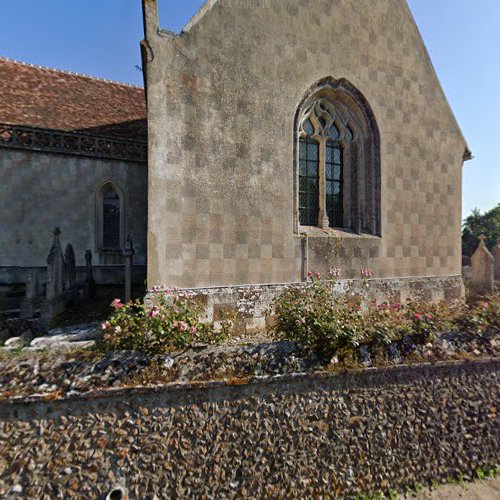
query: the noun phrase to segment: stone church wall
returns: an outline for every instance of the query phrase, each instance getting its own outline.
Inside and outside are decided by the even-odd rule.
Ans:
[[[300,281],[303,256],[300,234],[294,231],[294,121],[298,106],[309,88],[326,77],[348,80],[364,97],[372,109],[380,134],[381,204],[381,236],[357,235],[342,231],[326,230],[311,231],[308,237],[308,269],[324,273],[331,267],[341,267],[346,278],[358,276],[360,267],[372,268],[376,278],[446,276],[461,274],[460,244],[462,163],[466,145],[441,88],[406,2],[399,0],[379,0],[375,2],[316,0],[301,2],[294,0],[238,2],[223,0],[208,3],[180,36],[156,29],[155,1],[146,0],[147,34],[144,51],[147,80],[149,137],[149,194],[148,285],[179,286],[183,288]]]
[[[147,166],[143,163],[137,163],[70,156],[1,148],[0,153],[0,283],[24,282],[28,268],[43,276],[48,252],[52,241],[52,229],[57,226],[62,230],[61,241],[64,246],[70,242],[75,250],[76,264],[83,277],[84,255],[87,248],[93,252],[93,265],[97,266],[95,277],[98,283],[112,283],[122,280],[123,271],[117,272],[109,262],[100,261],[96,238],[96,197],[98,189],[105,182],[112,181],[123,191],[125,212],[124,227],[126,236],[130,230],[134,240],[135,252],[134,263],[144,268],[146,261],[147,187]]]

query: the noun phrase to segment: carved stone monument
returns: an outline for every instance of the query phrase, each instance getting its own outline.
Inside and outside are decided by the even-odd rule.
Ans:
[[[65,268],[64,257],[61,249],[60,240],[61,230],[57,227],[53,230],[53,242],[47,260],[46,298],[42,306],[41,313],[41,320],[46,323],[64,311],[65,307],[64,293],[65,273]]]
[[[492,294],[494,289],[494,258],[486,246],[485,242],[486,238],[483,234],[479,238],[480,242],[478,247],[473,255],[471,259],[472,267],[471,290],[472,294],[476,296],[482,296]]]

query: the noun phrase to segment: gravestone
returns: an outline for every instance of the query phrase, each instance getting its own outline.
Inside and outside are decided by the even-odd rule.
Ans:
[[[64,311],[65,305],[64,295],[65,281],[65,268],[64,257],[61,249],[60,240],[61,230],[57,226],[53,232],[53,242],[47,260],[46,297],[41,310],[41,320],[46,323]]]
[[[478,247],[473,255],[471,259],[472,267],[471,290],[472,294],[476,296],[480,295],[481,296],[492,294],[494,289],[494,258],[486,246],[485,242],[486,238],[483,234],[479,238],[480,242]]]
[[[133,242],[130,234],[126,240],[124,249],[123,254],[125,258],[125,302],[129,302],[132,297],[132,289],[133,267],[133,254],[134,256]]]

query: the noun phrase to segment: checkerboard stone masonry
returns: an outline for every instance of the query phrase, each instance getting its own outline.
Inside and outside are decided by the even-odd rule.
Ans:
[[[378,0],[370,3],[356,0],[294,0],[238,2],[224,1],[211,2],[180,36],[157,30],[154,0],[146,0],[147,36],[144,48],[148,101],[149,151],[148,285],[180,286],[184,288],[296,282],[301,280],[301,235],[293,232],[293,168],[294,114],[307,89],[324,77],[344,78],[357,88],[370,104],[381,133],[381,236],[355,235],[343,231],[327,230],[308,235],[309,269],[323,273],[333,266],[342,268],[344,278],[358,277],[360,267],[372,267],[376,278],[447,276],[460,276],[461,175],[466,144],[443,93],[409,9],[404,0]]]

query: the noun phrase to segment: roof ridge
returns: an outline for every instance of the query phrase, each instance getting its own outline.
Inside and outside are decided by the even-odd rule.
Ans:
[[[205,15],[207,13],[211,10],[218,1],[219,0],[204,0],[204,2],[184,26],[181,31],[182,32],[188,33]]]
[[[25,62],[4,56],[0,56],[0,60],[2,60],[30,67],[47,71],[75,76],[117,85],[144,90],[143,86],[126,83],[94,76],[56,68],[52,68],[48,67]]]

